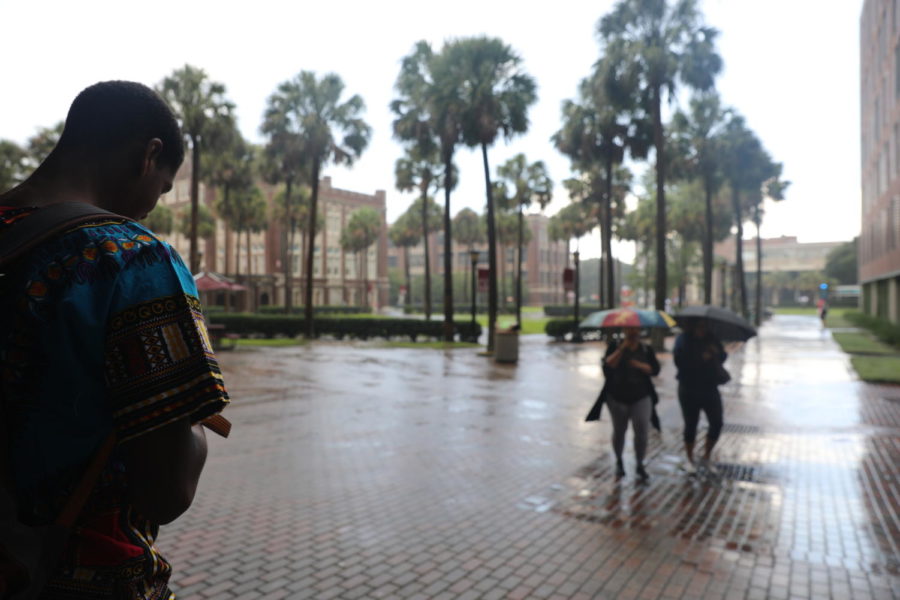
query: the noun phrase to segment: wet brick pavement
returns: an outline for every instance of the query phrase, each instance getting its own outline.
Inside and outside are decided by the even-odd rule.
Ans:
[[[670,357],[663,355],[659,381],[663,433],[651,438],[648,484],[612,478],[608,415],[598,425],[581,422],[600,385],[601,344],[548,344],[543,336],[524,336],[519,366],[496,366],[469,350],[417,350],[322,342],[302,347],[224,353],[220,358],[235,404],[227,411],[235,426],[230,440],[211,440],[211,456],[192,510],[161,533],[160,548],[174,562],[173,586],[181,598],[427,598],[432,599],[562,598],[747,598],[900,598],[900,388],[856,382],[848,360],[814,318],[778,316],[762,328],[760,337],[735,350],[727,363],[734,380],[724,387],[726,426],[715,456],[720,476],[689,477],[681,471],[680,415]]]

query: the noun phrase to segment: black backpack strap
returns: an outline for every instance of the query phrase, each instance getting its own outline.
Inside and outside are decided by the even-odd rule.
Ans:
[[[13,225],[0,236],[0,268],[4,268],[20,258],[45,241],[77,225],[106,218],[121,220],[130,220],[125,217],[83,202],[63,202],[42,207]]]

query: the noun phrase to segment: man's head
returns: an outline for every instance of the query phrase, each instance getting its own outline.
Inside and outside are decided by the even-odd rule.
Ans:
[[[72,103],[58,144],[46,162],[66,164],[68,169],[80,164],[93,181],[100,206],[133,218],[143,218],[155,205],[160,195],[171,188],[173,178],[184,158],[184,144],[180,128],[172,111],[162,98],[148,87],[138,83],[125,81],[108,81],[95,84],[82,91]]]

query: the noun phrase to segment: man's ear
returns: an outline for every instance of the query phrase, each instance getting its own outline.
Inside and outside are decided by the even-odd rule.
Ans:
[[[158,138],[153,138],[148,141],[144,148],[144,151],[142,156],[141,171],[142,176],[146,176],[154,169],[158,166],[158,160],[161,154],[163,147],[163,142]]]

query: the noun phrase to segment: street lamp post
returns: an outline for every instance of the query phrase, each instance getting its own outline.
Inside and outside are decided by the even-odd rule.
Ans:
[[[472,271],[471,276],[472,302],[471,310],[472,312],[472,324],[474,325],[476,321],[477,288],[476,285],[477,266],[479,258],[479,251],[472,249],[469,253]]]
[[[580,254],[578,250],[573,252],[574,262],[574,331],[572,337],[572,342],[583,342],[578,325],[580,324],[579,298],[580,276]]]

